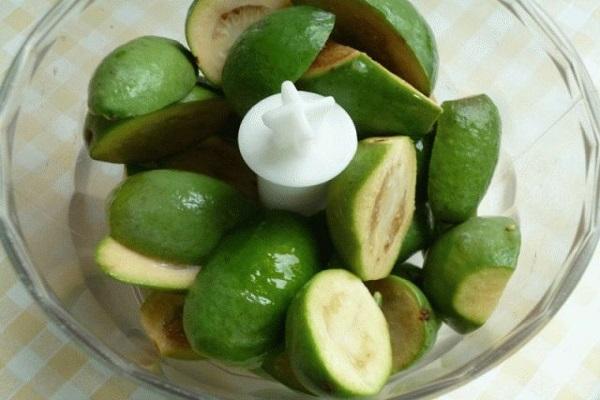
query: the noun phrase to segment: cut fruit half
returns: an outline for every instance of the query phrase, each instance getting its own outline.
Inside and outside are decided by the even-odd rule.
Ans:
[[[346,170],[332,181],[328,190],[327,218],[333,242],[343,262],[355,273],[364,280],[384,279],[392,270],[413,217],[416,175],[416,157],[414,145],[408,137],[389,137],[387,138],[371,138],[360,142],[355,157]]]
[[[192,284],[201,267],[197,266],[190,266],[174,264],[147,257],[131,250],[111,238],[107,237],[100,242],[96,250],[96,262],[104,272],[115,279],[123,282],[146,287],[165,290],[187,290]]]
[[[230,49],[239,36],[243,32],[250,26],[275,10],[291,5],[289,0],[197,0],[190,6],[186,22],[186,38],[189,46],[197,61],[198,66],[208,80],[215,85],[220,85],[223,67]]]
[[[221,133],[234,117],[233,111],[222,97],[203,87],[196,86],[183,100],[154,112],[130,118],[118,120],[109,120],[100,116],[88,113],[85,124],[85,135],[91,158],[97,160],[118,163],[136,163],[151,162],[182,151],[209,136]]]
[[[366,137],[377,135],[387,136],[400,135],[415,137],[422,137],[431,131],[442,110],[436,103],[421,93],[407,82],[392,73],[364,53],[343,45],[330,41],[322,51],[311,67],[297,84],[303,89],[326,96],[332,96],[347,111],[358,128],[359,136]]]
[[[429,250],[423,269],[423,288],[429,299],[442,319],[460,333],[468,333],[482,326],[493,312],[516,266],[519,254],[521,240],[518,227],[512,219],[503,217],[474,217],[442,234]]]
[[[244,31],[232,47],[223,68],[222,82],[223,90],[228,100],[239,115],[245,115],[251,107],[267,97],[280,92],[282,83],[286,81],[296,82],[309,68],[325,44],[334,26],[335,18],[332,14],[312,7],[292,7],[279,10],[267,16]]]
[[[334,34],[335,40],[356,48],[368,54],[395,74],[403,78],[426,95],[431,94],[435,85],[438,68],[438,54],[434,34],[426,21],[409,0],[294,0],[294,4],[310,5],[330,12],[336,15],[336,28]]]
[[[367,286],[373,294],[377,293],[381,295],[382,302],[381,307],[389,326],[393,357],[393,373],[407,368],[416,362],[432,347],[435,342],[440,325],[439,321],[435,315],[428,300],[419,288],[407,280],[394,276],[390,276],[383,280],[368,282]]]
[[[158,350],[160,355],[164,357],[187,360],[194,360],[202,358],[199,354],[192,350],[183,330],[182,318],[185,295],[181,294],[160,292],[157,291],[150,294],[145,300],[141,307],[141,323],[146,333]]]
[[[286,347],[293,369],[301,383],[312,392],[326,396],[349,397],[374,395],[380,391],[390,375],[392,363],[392,352],[387,324],[383,313],[367,289],[358,277],[344,270],[334,269],[320,272],[298,293],[289,309],[286,327]]]

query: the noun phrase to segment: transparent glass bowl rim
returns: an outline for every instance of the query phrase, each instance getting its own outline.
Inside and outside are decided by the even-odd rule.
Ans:
[[[551,43],[569,63],[584,104],[587,121],[595,140],[592,146],[591,162],[588,172],[593,178],[588,181],[592,187],[584,205],[588,211],[584,222],[585,228],[577,247],[565,262],[562,273],[525,320],[499,344],[470,361],[459,371],[454,371],[422,387],[394,398],[398,400],[420,398],[436,396],[462,385],[487,371],[514,353],[539,332],[561,307],[572,292],[589,264],[599,239],[598,223],[600,219],[598,180],[600,176],[600,157],[598,153],[598,142],[600,138],[600,102],[591,79],[574,47],[540,6],[533,0],[499,0],[516,15],[526,15],[532,22],[527,24],[534,35]],[[32,55],[32,49],[56,30],[62,20],[74,9],[90,0],[59,0],[37,23],[14,58],[0,89],[0,124],[2,131],[0,150],[0,238],[14,269],[24,285],[52,322],[94,356],[107,364],[117,373],[128,376],[141,383],[147,384],[169,395],[187,399],[209,399],[213,396],[199,394],[160,378],[123,359],[82,327],[60,304],[58,300],[37,273],[30,259],[16,223],[14,203],[10,178],[10,139],[6,128],[10,126],[8,119],[16,107],[14,95]]]

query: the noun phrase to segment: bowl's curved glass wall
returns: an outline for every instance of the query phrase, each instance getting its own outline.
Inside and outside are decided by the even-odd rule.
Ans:
[[[90,350],[125,372],[192,399],[201,393],[224,398],[299,398],[303,397],[257,375],[206,362],[190,363],[160,360],[143,333],[138,320],[139,292],[104,276],[93,263],[94,244],[108,231],[104,219],[104,198],[123,177],[123,166],[92,162],[84,149],[82,134],[88,80],[99,61],[117,45],[143,34],[165,35],[183,41],[183,24],[188,4],[153,0],[61,1],[37,29],[12,70],[3,91],[4,108],[2,116],[2,169],[4,188],[3,239],[19,273],[52,318],[85,343]],[[594,106],[583,70],[571,51],[533,9],[517,1],[467,0],[422,0],[417,3],[435,30],[442,64],[435,96],[438,101],[486,92],[499,104],[504,126],[501,162],[480,213],[510,215],[520,220],[524,243],[517,271],[490,322],[476,333],[462,338],[444,326],[435,349],[415,367],[395,377],[378,398],[406,398],[434,393],[465,381],[502,358],[543,325],[570,292],[585,267],[597,238],[597,121],[592,118]]]

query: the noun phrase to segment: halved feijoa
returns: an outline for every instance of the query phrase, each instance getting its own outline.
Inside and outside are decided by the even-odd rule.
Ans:
[[[388,323],[392,348],[393,365],[392,369],[394,373],[407,368],[413,364],[419,359],[434,345],[440,325],[439,320],[435,315],[429,302],[421,290],[411,282],[396,276],[390,276],[382,280],[367,282],[366,285],[373,294],[379,293],[381,297],[381,308]]]
[[[295,297],[288,312],[286,327],[286,348],[293,370],[301,383],[313,393],[327,396],[342,397],[370,396],[378,393],[386,382],[391,372],[392,362],[392,352],[388,327],[383,312],[359,278],[347,271],[338,269],[324,270],[314,276]]]
[[[317,246],[309,228],[303,219],[293,214],[277,211],[269,211],[233,232],[224,239],[210,256],[189,292],[184,307],[184,328],[192,347],[204,355],[219,360],[248,366],[262,362],[267,354],[282,340],[286,311],[296,292],[316,273],[319,266]]]
[[[384,279],[392,269],[412,220],[415,204],[416,158],[414,145],[409,137],[387,137],[385,138],[371,138],[359,142],[357,153],[348,167],[330,183],[328,190],[327,218],[332,240],[341,259],[352,271],[364,280]]]
[[[431,29],[423,17],[408,0],[292,0],[296,4],[311,5],[333,13],[336,17],[335,39],[340,42],[351,46],[368,54],[387,68],[410,83],[420,91],[427,95],[431,94],[435,84],[438,68],[438,56],[435,38]]]
[[[296,81],[306,72],[325,44],[334,26],[335,17],[330,13],[310,7],[301,6],[282,9],[267,16],[244,31],[231,49],[224,65],[222,79],[223,90],[237,112],[242,115],[262,99],[279,92],[284,81]]]
[[[504,217],[474,217],[444,233],[431,247],[425,260],[423,289],[434,307],[444,321],[459,332],[466,333],[476,329],[484,324],[495,308],[506,285],[516,266],[520,248],[520,235],[518,227],[512,219]]]
[[[97,68],[89,84],[88,105],[92,114],[102,116],[109,119],[119,119],[146,114],[163,108],[184,98],[196,84],[197,75],[191,54],[177,41],[161,37],[145,36],[133,40],[117,48],[104,59]]]
[[[126,165],[128,175],[154,169],[175,169],[203,174],[223,181],[229,184],[251,199],[257,199],[257,179],[255,174],[245,163],[236,145],[218,136],[211,136],[189,149],[175,155],[164,158],[152,163]]]
[[[298,84],[302,89],[332,97],[350,114],[358,129],[360,137],[379,135],[405,135],[413,137],[420,137],[429,133],[442,111],[440,107],[405,81],[390,72],[363,52],[330,41]]]
[[[239,36],[243,32],[250,26],[275,10],[290,5],[290,0],[195,0],[190,7],[187,16],[185,29],[187,42],[196,59],[198,66],[206,78],[215,85],[220,85],[223,67],[230,49]]]
[[[135,251],[151,257],[183,264],[197,264],[212,251],[226,232],[255,213],[256,207],[240,193],[225,183],[207,176],[184,171],[168,170],[155,170],[137,174],[128,178],[114,191],[109,204],[109,218],[111,237]]]
[[[95,258],[96,262],[106,274],[117,280],[135,285],[164,290],[186,290],[191,286],[200,268],[199,266],[176,264],[145,256],[126,247],[110,237],[106,237],[97,245]]]
[[[157,348],[160,355],[164,357],[179,359],[190,360],[201,359],[200,355],[192,350],[183,330],[182,318],[185,295],[183,294],[154,291],[145,300],[141,307],[141,322],[145,332]]]
[[[442,107],[444,111],[438,122],[429,169],[428,191],[431,208],[436,220],[452,223],[460,223],[475,215],[480,202],[484,196],[490,183],[498,160],[501,140],[501,120],[497,107],[486,94],[462,99],[443,103]]]
[[[183,100],[151,113],[135,117],[118,120],[110,120],[97,115],[88,114],[85,125],[86,135],[90,155],[93,159],[117,163],[138,163],[154,161],[159,159],[187,149],[195,143],[209,136],[221,133],[235,114],[224,99],[209,90],[196,85],[192,90]]]

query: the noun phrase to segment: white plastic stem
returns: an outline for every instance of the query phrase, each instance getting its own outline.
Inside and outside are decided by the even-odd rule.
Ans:
[[[259,177],[259,192],[264,205],[271,208],[284,209],[308,215],[313,214],[324,208],[327,183],[345,169],[353,157],[357,147],[356,129],[350,117],[335,101],[332,97],[324,97],[314,93],[297,91],[293,83],[288,81],[282,84],[281,94],[271,96],[258,103],[248,112],[241,124],[238,140],[241,154],[248,165]]]

